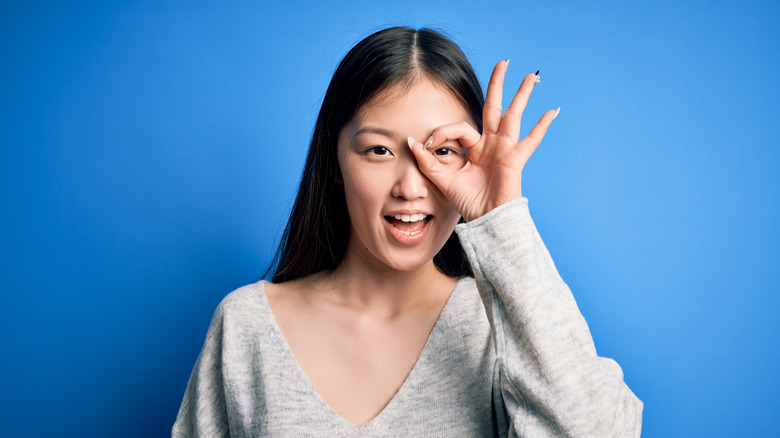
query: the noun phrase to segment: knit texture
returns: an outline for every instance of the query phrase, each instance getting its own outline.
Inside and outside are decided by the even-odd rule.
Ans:
[[[266,300],[263,281],[245,286],[228,295],[216,309],[202,350],[195,365],[173,430],[172,437],[389,437],[401,436],[426,437],[640,437],[643,405],[624,383],[622,371],[615,361],[597,356],[589,330],[566,284],[561,279],[531,219],[525,198],[502,205],[477,220],[456,226],[456,232],[474,270],[475,278],[460,279],[437,321],[412,371],[388,405],[369,423],[356,426],[337,415],[317,393],[294,358],[275,321]]]

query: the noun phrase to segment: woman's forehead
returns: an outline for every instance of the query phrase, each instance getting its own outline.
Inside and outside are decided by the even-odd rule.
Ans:
[[[462,121],[472,122],[470,115],[456,96],[444,85],[439,82],[430,80],[425,77],[408,84],[396,84],[381,91],[358,110],[351,121],[352,129],[357,131],[367,125],[390,129],[395,125],[410,126],[432,124],[438,125]]]
[[[384,87],[379,90],[369,99],[362,104],[358,110],[358,112],[366,110],[375,107],[381,107],[390,105],[409,98],[410,95],[420,94],[420,90],[432,94],[434,93],[444,99],[456,105],[460,105],[460,100],[445,84],[438,80],[427,75],[420,75]]]

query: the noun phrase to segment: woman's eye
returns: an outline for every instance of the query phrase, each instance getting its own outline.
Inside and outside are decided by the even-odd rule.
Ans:
[[[443,156],[457,154],[457,153],[453,148],[443,147],[435,150],[433,154]]]
[[[443,164],[449,167],[457,169],[462,168],[468,160],[467,152],[463,147],[451,146],[449,147],[440,147],[433,151],[433,155]]]
[[[375,146],[366,150],[366,153],[370,154],[383,156],[388,155],[390,155],[390,151],[388,148],[380,146]]]

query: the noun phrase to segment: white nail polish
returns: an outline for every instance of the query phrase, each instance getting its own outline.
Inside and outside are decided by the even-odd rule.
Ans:
[[[506,62],[505,68],[508,68],[509,63],[510,59],[508,57],[505,62]]]
[[[540,83],[540,72],[539,70],[535,73],[534,84],[535,85],[539,85]]]
[[[432,137],[428,139],[424,145],[425,149],[427,150],[431,145],[433,140]]]
[[[558,107],[555,112],[554,117],[553,115],[553,120],[557,117],[559,113],[561,108],[559,107]]]
[[[413,146],[415,140],[413,138],[409,137],[407,139],[408,145],[412,150]]]

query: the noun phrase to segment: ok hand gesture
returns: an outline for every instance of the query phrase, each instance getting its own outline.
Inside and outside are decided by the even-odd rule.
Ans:
[[[502,99],[503,83],[509,60],[499,62],[494,68],[488,87],[483,112],[483,131],[482,135],[466,122],[444,125],[435,129],[425,145],[410,138],[409,142],[421,172],[435,184],[460,214],[468,221],[478,218],[500,205],[521,197],[521,176],[525,164],[542,140],[548,128],[560,109],[547,111],[527,136],[520,141],[521,118],[537,78],[536,74],[530,74],[525,77],[506,112],[502,111]],[[468,160],[462,168],[455,170],[442,165],[431,153],[438,146],[448,141],[456,141],[467,149]]]

